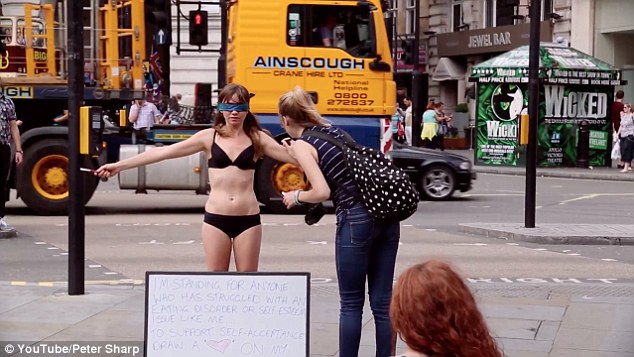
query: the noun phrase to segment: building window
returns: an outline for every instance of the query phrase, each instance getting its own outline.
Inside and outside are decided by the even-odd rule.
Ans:
[[[415,30],[415,13],[416,1],[418,0],[407,0],[406,5],[406,10],[405,8],[406,14],[406,24],[405,33],[408,34],[413,34]]]
[[[484,19],[485,27],[494,27],[499,26],[512,25],[516,22],[513,16],[517,14],[517,6],[506,4],[512,4],[518,1],[506,0],[484,0]],[[542,20],[545,20],[549,18],[549,14],[553,12],[553,0],[541,0],[542,4]],[[527,7],[529,5],[523,4],[519,6]]]
[[[542,20],[546,20],[550,18],[550,16],[549,16],[553,11],[553,1],[551,0],[542,0]]]
[[[463,5],[463,0],[452,0],[451,7],[452,5],[452,30],[455,32],[462,30],[464,28],[463,23],[463,10],[462,3]]]

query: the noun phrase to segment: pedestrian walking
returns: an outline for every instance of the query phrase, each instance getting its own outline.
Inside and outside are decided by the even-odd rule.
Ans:
[[[421,139],[424,147],[429,148],[435,148],[434,144],[436,140],[435,137],[438,131],[438,125],[440,118],[435,109],[435,103],[430,101],[427,106],[425,111],[423,114],[423,124],[421,132]]]
[[[240,272],[249,272],[258,270],[262,233],[259,206],[254,190],[254,174],[257,160],[264,154],[280,161],[294,162],[287,150],[261,129],[257,119],[249,110],[250,94],[246,88],[238,84],[229,84],[223,88],[219,95],[218,113],[213,128],[202,130],[186,140],[167,146],[153,148],[138,155],[116,163],[106,164],[95,171],[99,177],[110,177],[121,171],[170,159],[187,156],[203,151],[208,158],[210,193],[206,203],[202,229],[202,240],[209,271],[229,271],[231,255],[233,251],[236,270]]]
[[[344,160],[342,149],[328,140],[309,135],[311,131],[321,131],[343,142],[344,132],[321,117],[308,93],[297,87],[280,98],[278,107],[282,125],[288,134],[297,140],[288,144],[288,148],[305,172],[311,184],[310,190],[287,192],[283,199],[288,208],[303,203],[319,203],[331,198],[335,208],[337,224],[335,239],[335,259],[340,299],[339,338],[339,357],[357,357],[360,343],[366,281],[368,286],[369,300],[375,322],[377,357],[386,357],[392,355],[394,348],[388,312],[391,295],[395,264],[400,235],[400,226],[398,222],[392,223],[374,220],[366,207],[360,200],[360,192]]]
[[[488,329],[484,319],[476,304],[474,297],[462,278],[446,263],[436,260],[432,260],[421,264],[417,264],[404,271],[399,277],[395,287],[390,308],[390,315],[393,327],[398,336],[406,343],[408,350],[398,357],[422,357],[445,356],[476,357],[503,357]]]
[[[620,140],[620,137],[618,135],[621,119],[621,114],[624,109],[624,104],[623,100],[624,96],[624,92],[622,90],[618,90],[615,95],[615,99],[611,107],[611,120],[613,124],[613,131],[617,139],[615,140]],[[617,165],[618,170],[624,168],[624,163],[621,159]]]
[[[624,168],[619,172],[626,173],[632,170],[631,164],[634,157],[634,115],[630,104],[625,104],[623,110],[620,114],[620,124],[616,135],[620,138],[621,162]]]
[[[13,101],[0,92],[0,196],[0,230],[9,230],[14,229],[5,221],[6,202],[9,198],[8,176],[12,158],[12,152],[11,143],[14,143],[15,159],[16,165],[20,165],[23,160],[23,153],[15,108]]]

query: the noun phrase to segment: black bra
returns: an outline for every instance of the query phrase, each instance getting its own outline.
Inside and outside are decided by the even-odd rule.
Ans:
[[[255,154],[255,150],[253,145],[250,145],[241,152],[233,162],[221,147],[215,143],[215,137],[216,133],[214,133],[214,137],[211,149],[212,158],[208,159],[208,167],[221,169],[233,165],[243,170],[250,170],[255,169],[256,163],[253,159]]]

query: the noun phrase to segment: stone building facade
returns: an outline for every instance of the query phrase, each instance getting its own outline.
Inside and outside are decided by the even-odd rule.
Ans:
[[[474,119],[475,105],[468,77],[470,67],[516,47],[529,44],[530,20],[529,13],[531,0],[393,0],[398,16],[397,33],[407,33],[410,28],[406,18],[415,1],[420,1],[421,46],[425,48],[425,67],[429,75],[429,98],[444,102],[447,110],[451,112],[458,103],[469,103],[470,117]],[[634,46],[634,0],[540,0],[542,6],[541,19],[541,41],[554,42],[577,49],[624,70],[624,78],[631,82],[624,88],[627,100],[634,102]]]

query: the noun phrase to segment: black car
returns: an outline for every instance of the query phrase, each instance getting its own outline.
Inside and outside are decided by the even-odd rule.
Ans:
[[[392,159],[394,163],[405,171],[419,190],[423,198],[430,200],[445,200],[450,198],[455,191],[466,192],[472,188],[472,182],[476,177],[470,160],[462,156],[441,151],[401,145],[396,145],[392,150],[385,154]]]

